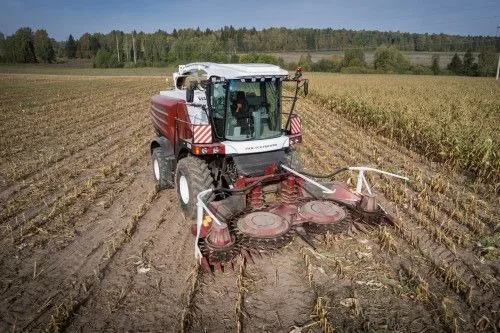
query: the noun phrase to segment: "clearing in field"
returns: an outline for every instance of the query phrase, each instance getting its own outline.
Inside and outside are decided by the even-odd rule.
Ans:
[[[394,225],[376,226],[357,224],[341,235],[317,238],[317,252],[297,238],[281,252],[255,259],[255,263],[240,259],[233,272],[202,274],[195,263],[188,221],[183,220],[174,190],[155,191],[147,145],[153,134],[148,113],[150,97],[165,87],[164,77],[107,77],[20,75],[0,75],[0,224],[1,228],[0,331],[8,331],[204,331],[281,332],[346,331],[494,331],[500,328],[498,285],[499,200],[491,183],[498,175],[498,88],[481,95],[483,81],[471,79],[449,86],[445,79],[390,76],[372,76],[363,87],[364,76],[310,76],[312,94],[298,104],[298,114],[302,117],[304,141],[300,151],[306,170],[325,173],[343,165],[368,165],[404,174],[412,179],[407,183],[370,179],[375,191],[385,198],[382,203],[395,218]],[[445,145],[442,163],[436,163],[434,142],[422,135],[425,154],[416,154],[406,131],[389,136],[402,126],[390,117],[401,108],[407,111],[396,116],[417,133],[427,134],[427,126],[456,120],[460,126],[462,113],[466,118],[467,133],[454,131],[455,121],[446,133],[466,136],[475,131],[478,138],[493,132],[491,154],[496,157],[487,166],[475,146],[465,155],[454,155]],[[380,128],[377,122],[361,127],[358,121],[384,116],[388,127]],[[476,115],[485,112],[482,128]],[[459,136],[441,137],[454,143]],[[433,116],[421,116],[427,109]],[[465,84],[473,89],[463,93]],[[471,172],[466,177],[458,170]],[[365,113],[358,112],[360,102]]]

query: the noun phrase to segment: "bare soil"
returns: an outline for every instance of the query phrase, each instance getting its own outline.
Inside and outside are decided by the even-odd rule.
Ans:
[[[394,217],[394,225],[381,227],[356,224],[342,234],[317,237],[317,252],[299,239],[275,253],[253,258],[254,263],[240,257],[232,270],[204,274],[195,263],[190,224],[181,214],[174,189],[156,192],[152,176],[148,144],[153,134],[148,114],[149,98],[163,88],[165,79],[146,77],[87,77],[27,75],[0,75],[0,243],[0,331],[163,332],[177,331],[206,332],[240,331],[245,332],[389,331],[394,332],[492,332],[500,330],[499,261],[495,249],[487,248],[487,239],[498,234],[499,201],[479,184],[472,184],[465,178],[370,132],[361,129],[311,100],[299,103],[298,111],[303,120],[304,142],[300,150],[306,169],[317,172],[326,172],[343,165],[369,165],[408,175],[412,180],[406,184],[377,177],[371,179],[383,205]]]

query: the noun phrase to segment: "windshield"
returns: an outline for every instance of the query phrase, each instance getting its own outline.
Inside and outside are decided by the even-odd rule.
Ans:
[[[210,99],[211,104],[212,116],[216,134],[219,138],[236,141],[256,139],[266,139],[276,137],[281,135],[281,107],[280,102],[281,86],[279,80],[266,79],[262,81],[258,79],[254,83],[250,80],[232,80],[213,83]]]

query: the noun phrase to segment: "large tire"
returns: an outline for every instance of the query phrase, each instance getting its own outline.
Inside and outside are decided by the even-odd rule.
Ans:
[[[288,166],[298,172],[303,171],[303,165],[302,160],[299,154],[294,148],[290,148],[290,149],[286,156],[287,158],[287,162]]]
[[[205,161],[193,156],[188,156],[178,161],[175,176],[175,185],[180,205],[181,208],[186,218],[191,219],[196,218],[197,212],[197,208],[196,203],[198,194],[203,191],[208,189],[213,188],[213,178]]]
[[[153,175],[159,190],[173,188],[172,164],[172,160],[168,158],[165,152],[161,147],[153,148],[152,157]]]

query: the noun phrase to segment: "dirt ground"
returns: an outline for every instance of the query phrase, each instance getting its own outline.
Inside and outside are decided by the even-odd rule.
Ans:
[[[300,150],[306,169],[317,172],[326,172],[343,165],[369,165],[408,175],[412,180],[406,184],[377,177],[371,179],[383,205],[394,217],[394,225],[378,227],[356,224],[340,235],[317,237],[317,252],[298,238],[282,250],[255,258],[253,262],[239,258],[233,270],[207,274],[198,269],[194,256],[194,239],[188,229],[192,222],[183,219],[174,190],[155,191],[148,146],[153,133],[148,114],[149,98],[165,86],[164,77],[89,77],[22,75],[0,75],[0,268],[0,331],[133,332],[317,332],[348,331],[433,332],[497,332],[500,328],[499,269],[498,250],[490,245],[492,237],[498,237],[500,201],[480,184],[471,184],[463,177],[372,133],[361,129],[310,100],[299,102],[298,111],[303,120],[304,142]]]

